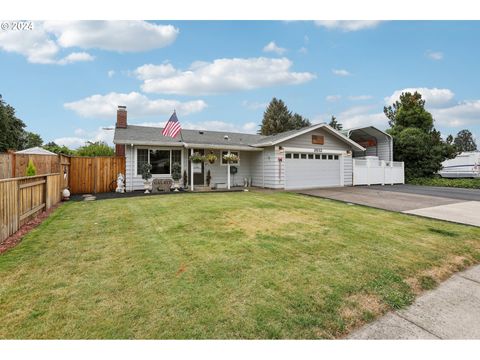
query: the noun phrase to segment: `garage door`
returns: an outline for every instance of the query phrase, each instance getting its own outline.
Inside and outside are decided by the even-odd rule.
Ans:
[[[339,155],[327,154],[289,153],[287,152],[285,156],[285,188],[290,189],[313,188],[318,187],[341,186],[341,164]]]

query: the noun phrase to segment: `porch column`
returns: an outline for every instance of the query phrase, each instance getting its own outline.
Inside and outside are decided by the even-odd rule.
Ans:
[[[231,188],[230,171],[230,161],[228,161],[227,164],[227,188],[229,189]],[[230,150],[228,150],[228,154],[230,157]]]
[[[194,190],[194,176],[193,161],[190,160],[191,174],[190,176],[191,188],[192,193]],[[194,151],[192,147],[190,150],[190,155],[193,155]]]

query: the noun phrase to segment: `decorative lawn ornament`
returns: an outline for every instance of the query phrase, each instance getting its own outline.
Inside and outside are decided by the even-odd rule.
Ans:
[[[172,172],[171,176],[172,176],[174,191],[178,192],[180,186],[179,181],[181,178],[181,167],[180,163],[176,162],[172,164]]]
[[[117,186],[115,191],[118,193],[123,193],[125,192],[124,177],[122,173],[119,173],[117,179]]]
[[[68,188],[64,188],[66,189],[63,189],[62,194],[62,200],[64,201],[68,201],[70,197],[71,194]]]

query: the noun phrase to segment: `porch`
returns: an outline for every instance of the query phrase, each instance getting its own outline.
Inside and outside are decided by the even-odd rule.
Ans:
[[[214,147],[189,147],[186,152],[187,156],[185,163],[188,164],[188,191],[228,190],[252,186],[252,172],[254,153],[259,153],[258,149],[250,150],[241,150],[237,147],[230,149],[221,149]],[[189,159],[194,153],[203,156],[213,155],[211,161],[194,162]],[[228,154],[233,154],[238,157],[238,161],[230,162],[225,161],[223,157]]]

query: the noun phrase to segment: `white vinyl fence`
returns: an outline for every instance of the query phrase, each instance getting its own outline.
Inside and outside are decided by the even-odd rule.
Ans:
[[[383,185],[388,184],[404,184],[404,162],[389,162],[376,159],[357,159],[353,158],[353,185],[370,185],[379,184]]]

